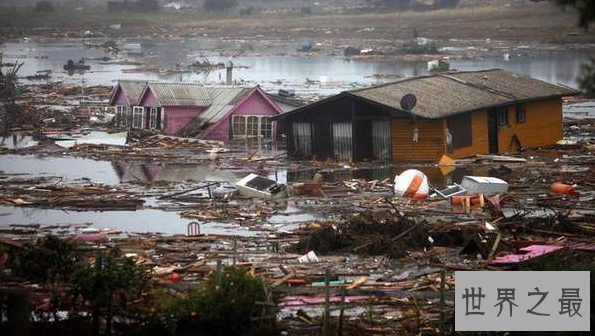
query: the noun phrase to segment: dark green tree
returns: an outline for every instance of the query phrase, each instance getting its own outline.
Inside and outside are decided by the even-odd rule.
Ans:
[[[61,239],[52,235],[38,239],[34,244],[26,244],[22,250],[14,255],[11,265],[15,275],[21,276],[29,280],[40,283],[51,283],[64,282],[68,281],[80,257],[76,250],[77,246],[76,242],[70,239]]]
[[[80,259],[80,255],[77,251],[77,244],[74,240],[68,239],[61,239],[55,236],[50,235],[39,239],[34,243],[25,245],[23,249],[14,254],[8,263],[15,275],[19,276],[42,285],[50,292],[50,296],[51,312],[57,321],[57,312],[65,299],[58,289],[59,285],[68,282],[76,266]]]
[[[139,298],[144,290],[148,287],[148,275],[143,267],[139,266],[130,258],[116,256],[115,251],[105,254],[100,252],[96,256],[94,263],[82,265],[74,271],[72,278],[72,290],[74,297],[89,301],[91,305],[92,323],[92,335],[99,335],[100,318],[105,318],[105,335],[111,335],[113,318],[126,311],[129,302]]]
[[[251,318],[260,312],[257,307],[256,302],[266,300],[262,279],[249,275],[246,269],[229,267],[220,272],[212,274],[207,281],[196,289],[190,292],[189,297],[182,302],[182,308],[179,323],[183,329],[194,330],[201,330],[208,334],[214,332],[229,335],[245,334],[256,327],[252,325]],[[265,333],[261,329],[258,334]]]
[[[583,0],[553,0],[564,9],[569,8],[573,8],[579,12],[579,26],[588,31],[590,26],[595,20],[595,1]],[[595,58],[593,58],[587,63],[582,65],[581,74],[578,79],[579,87],[582,90],[588,95],[593,96],[595,95]]]

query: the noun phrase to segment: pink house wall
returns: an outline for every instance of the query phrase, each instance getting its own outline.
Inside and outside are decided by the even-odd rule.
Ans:
[[[139,106],[152,107],[158,107],[159,105],[157,100],[155,96],[150,89],[149,87],[145,92],[143,97],[141,99]]]
[[[190,122],[200,113],[205,110],[205,107],[189,107],[169,106],[165,108],[165,126],[164,133],[170,135],[174,135]]]
[[[255,115],[259,116],[272,115],[276,115],[280,113],[278,107],[271,101],[267,98],[265,98],[265,94],[260,88],[255,88],[252,92],[223,118],[217,123],[209,127],[205,133],[204,138],[206,139],[221,140],[228,140],[230,137],[230,131],[232,116],[235,115]],[[273,128],[273,134],[275,134],[275,130]]]
[[[112,106],[129,106],[129,104],[127,100],[126,95],[123,89],[118,85],[119,86],[115,89],[117,90]]]
[[[165,122],[164,134],[173,135],[180,131],[185,126],[197,115],[205,109],[205,107],[191,106],[161,106],[150,88],[148,88],[141,99],[139,105],[146,107],[163,107],[165,115],[164,123]]]

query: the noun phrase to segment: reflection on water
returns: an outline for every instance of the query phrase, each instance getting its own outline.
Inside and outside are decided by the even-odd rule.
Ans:
[[[0,171],[10,174],[24,174],[47,177],[52,176],[61,177],[67,180],[88,179],[97,182],[108,184],[118,184],[119,180],[110,162],[106,161],[97,161],[89,159],[69,157],[53,157],[47,158],[30,155],[0,155]]]
[[[147,183],[161,181],[181,182],[186,181],[216,181],[233,183],[250,173],[246,171],[236,171],[220,169],[204,164],[158,163],[153,162],[149,163],[96,161],[91,159],[64,157],[43,157],[28,155],[0,155],[0,171],[9,174],[25,174],[33,176],[58,177],[68,180],[88,179],[94,182],[109,184],[117,184],[121,182],[132,182],[136,181]],[[435,165],[411,164],[386,164],[381,166],[365,167],[324,169],[318,168],[310,168],[294,170],[281,169],[265,173],[270,178],[282,183],[311,180],[317,172],[321,174],[325,181],[341,181],[355,179],[377,180],[392,179],[405,170],[413,168],[423,171],[428,177],[433,186],[440,187],[460,182],[463,176],[470,175],[505,177],[510,171],[504,168],[468,167],[439,167]]]
[[[230,171],[220,170],[216,170],[208,166],[192,164],[170,164],[150,163],[142,164],[138,163],[134,164],[122,162],[114,162],[112,165],[118,177],[121,182],[139,181],[143,182],[164,181],[187,181],[191,180],[200,181],[234,181],[239,178],[237,174]]]
[[[31,135],[19,134],[20,133],[15,133],[8,136],[0,138],[0,147],[11,149],[20,148],[31,146],[37,144]]]
[[[134,211],[68,211],[52,209],[46,209],[0,206],[0,227],[7,229],[12,224],[41,224],[42,226],[59,225],[64,226],[67,230],[69,224],[76,224],[91,223],[93,227],[101,229],[106,228],[131,232],[155,232],[167,234],[185,234],[189,220],[180,217],[178,213],[151,209],[145,209]],[[201,232],[207,234],[246,235],[254,235],[255,233],[237,225],[216,223],[202,223]]]
[[[510,171],[506,169],[500,169],[484,167],[439,167],[435,165],[417,165],[413,164],[409,165],[396,164],[394,165],[386,165],[378,167],[364,168],[350,168],[322,170],[316,169],[308,169],[292,171],[287,171],[287,180],[291,182],[294,181],[300,181],[311,180],[316,173],[321,173],[325,182],[340,181],[355,179],[376,180],[380,180],[388,179],[393,180],[395,176],[400,174],[407,169],[418,169],[426,174],[431,185],[435,187],[442,187],[456,183],[460,183],[463,177],[468,175],[485,176],[504,178]]]
[[[427,74],[427,62],[386,62],[374,60],[346,60],[340,57],[320,56],[277,56],[272,53],[266,56],[242,56],[234,58],[234,79],[261,84],[265,89],[294,88],[301,92],[315,92],[329,94],[348,89],[353,83],[368,84],[375,82],[374,74],[390,75],[415,76]],[[136,59],[125,54],[113,55],[98,49],[85,48],[80,40],[71,40],[61,43],[7,43],[0,47],[0,52],[5,53],[5,61],[12,62],[18,59],[26,62],[20,72],[21,76],[34,75],[36,71],[49,69],[53,70],[53,81],[59,80],[72,83],[108,84],[117,79],[131,79],[185,81],[196,81],[210,84],[221,83],[225,80],[224,70],[216,70],[208,74],[188,73],[159,74],[155,73],[130,72],[136,65],[123,65],[122,61]],[[514,50],[503,50],[502,53],[510,53],[509,59],[505,60],[501,55],[475,59],[451,60],[451,67],[460,70],[475,70],[491,68],[503,68],[554,83],[560,83],[575,87],[581,64],[594,54],[594,52],[576,51],[535,51],[524,48],[522,51]],[[206,56],[212,63],[226,62],[228,58],[220,55],[226,46],[217,41],[201,40],[195,41],[152,43],[142,43],[139,56],[158,67],[181,65],[183,67],[193,63],[197,56]],[[68,59],[83,59],[92,67],[84,75],[75,73],[71,77],[63,70],[63,66]],[[306,85],[306,79],[320,81],[320,85]],[[111,61],[105,62],[107,56]]]

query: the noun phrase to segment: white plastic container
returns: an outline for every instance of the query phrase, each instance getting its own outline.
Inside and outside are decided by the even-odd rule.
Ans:
[[[507,192],[509,185],[507,182],[497,178],[492,177],[472,176],[464,176],[461,183],[461,187],[465,189],[467,195],[476,195],[480,194],[489,195],[493,195]]]

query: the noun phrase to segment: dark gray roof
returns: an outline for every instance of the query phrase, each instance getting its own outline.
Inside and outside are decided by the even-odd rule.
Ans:
[[[344,92],[339,95],[350,95],[374,102],[393,109],[409,113],[426,118],[434,119],[495,106],[512,104],[516,102],[575,95],[581,93],[573,89],[552,84],[526,76],[499,69],[491,69],[489,70],[462,72],[456,72],[403,79],[399,81],[361,89]],[[410,111],[403,111],[400,105],[401,98],[407,94],[414,94],[417,99],[417,105]],[[309,106],[304,106],[274,119],[306,110]]]

